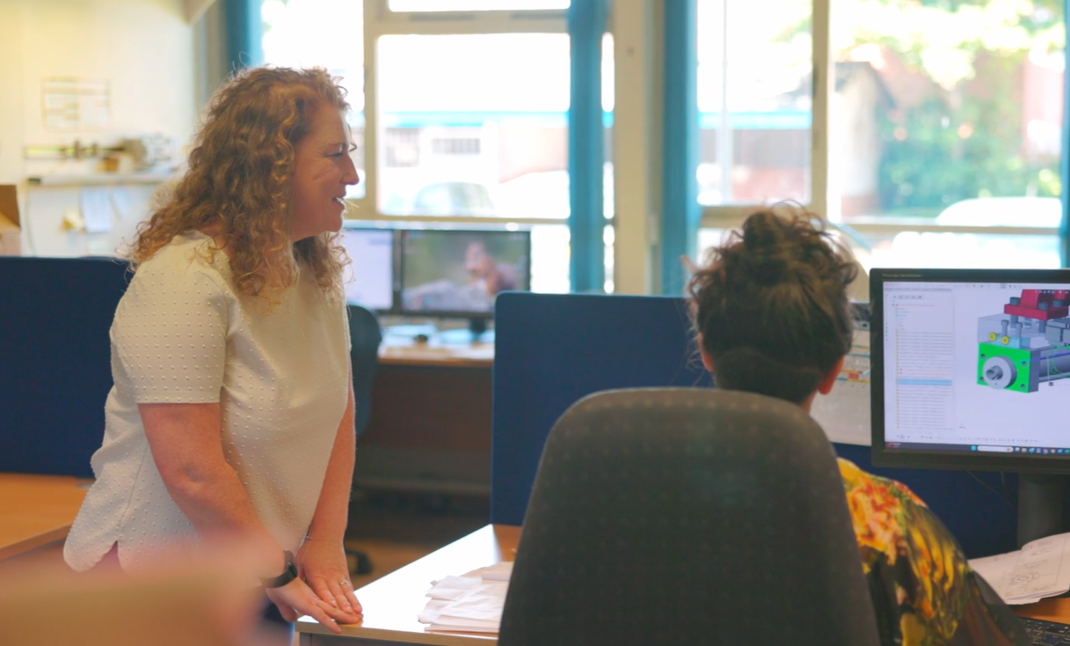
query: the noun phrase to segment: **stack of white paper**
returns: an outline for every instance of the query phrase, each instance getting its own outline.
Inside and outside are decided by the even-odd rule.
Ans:
[[[1005,554],[969,560],[969,565],[988,582],[1006,603],[1013,605],[1033,603],[1044,597],[1055,596],[1070,591],[1070,533],[1041,538],[1028,543],[1020,550]]]
[[[493,633],[498,632],[512,566],[512,562],[504,562],[493,566],[478,569],[461,576],[448,576],[434,583],[427,595],[430,599],[418,618],[420,622],[427,624],[427,631]]]

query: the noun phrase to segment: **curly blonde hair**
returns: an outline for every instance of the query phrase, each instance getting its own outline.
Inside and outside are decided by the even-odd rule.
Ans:
[[[348,259],[333,231],[291,243],[292,204],[290,182],[295,170],[295,146],[309,132],[312,115],[323,104],[347,111],[346,91],[322,68],[296,69],[277,67],[261,67],[238,72],[214,95],[188,158],[188,170],[149,219],[141,224],[128,253],[133,266],[143,263],[179,234],[217,226],[217,242],[226,247],[235,286],[246,295],[262,298],[270,305],[277,302],[277,295],[295,283],[301,263],[311,271],[317,284],[328,294],[340,294],[343,268]],[[222,249],[210,244],[207,261]]]

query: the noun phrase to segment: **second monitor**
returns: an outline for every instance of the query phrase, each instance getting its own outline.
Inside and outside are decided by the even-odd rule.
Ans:
[[[530,272],[531,240],[529,231],[514,231],[409,229],[400,232],[400,311],[405,315],[445,316],[469,318],[472,332],[479,334],[485,329],[487,320],[492,317],[495,297],[504,290],[530,290]]]
[[[358,304],[380,312],[392,311],[394,304],[394,253],[393,246],[394,232],[389,229],[365,228],[347,226],[341,232],[340,242],[345,249],[351,261],[345,277],[346,301],[351,304]]]

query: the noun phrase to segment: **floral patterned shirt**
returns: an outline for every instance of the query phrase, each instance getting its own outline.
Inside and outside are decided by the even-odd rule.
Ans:
[[[839,466],[865,573],[875,608],[882,645],[922,646],[959,645],[1026,646],[1030,643],[1016,617],[982,578],[971,570],[964,554],[952,535],[921,499],[901,483],[866,473],[849,461],[840,459]]]

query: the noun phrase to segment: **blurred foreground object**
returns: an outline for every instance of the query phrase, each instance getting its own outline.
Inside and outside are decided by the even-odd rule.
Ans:
[[[232,569],[188,564],[151,574],[132,576],[116,572],[73,573],[64,567],[31,566],[4,573],[0,589],[0,640],[7,645],[64,646],[132,646],[149,645],[246,646],[275,644],[271,637],[258,632],[257,620],[261,606],[259,590],[248,586]]]

